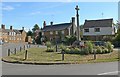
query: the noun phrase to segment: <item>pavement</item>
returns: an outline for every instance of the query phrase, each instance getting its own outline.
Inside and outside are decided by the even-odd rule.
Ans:
[[[0,50],[2,50],[2,57],[3,57],[7,56],[8,52],[8,49],[10,49],[10,51],[14,53],[15,47],[17,51],[20,51],[20,47],[23,49],[25,45],[25,49],[27,49],[28,44],[26,43],[21,43],[13,44],[15,43],[10,43],[8,44],[0,45]],[[30,47],[44,47],[46,46],[36,45],[30,45]]]

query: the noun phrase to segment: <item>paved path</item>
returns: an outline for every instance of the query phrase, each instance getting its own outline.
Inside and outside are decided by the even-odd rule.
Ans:
[[[113,62],[103,63],[87,64],[82,64],[66,65],[30,65],[20,64],[16,64],[4,63],[3,61],[2,66],[2,74],[5,75],[117,75],[118,73],[118,62]]]
[[[22,50],[23,49],[25,45],[25,48],[27,48],[27,44],[25,43],[19,43],[15,44],[11,43],[10,44],[0,45],[0,50],[2,50],[2,57],[7,56],[8,49],[11,49],[9,50],[13,52],[16,47],[17,51],[19,51],[21,46]],[[39,45],[30,45],[30,47],[38,47],[38,46]],[[46,46],[42,46],[40,44],[39,47],[45,47]]]

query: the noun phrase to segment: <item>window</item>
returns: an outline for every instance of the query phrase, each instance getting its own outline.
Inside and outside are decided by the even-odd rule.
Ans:
[[[100,32],[100,28],[95,28],[94,31],[96,32]]]
[[[21,40],[21,38],[18,39]]]
[[[8,39],[11,40],[11,37]]]
[[[42,35],[44,35],[44,32],[42,32]]]
[[[58,34],[58,31],[56,31],[56,34]]]
[[[64,31],[62,31],[62,34],[64,34]]]
[[[51,30],[50,32],[51,36],[53,33]]]
[[[84,29],[84,32],[89,32],[89,29]]]
[[[14,33],[14,37],[16,35],[15,31]]]
[[[15,36],[14,39],[15,40],[16,40]]]

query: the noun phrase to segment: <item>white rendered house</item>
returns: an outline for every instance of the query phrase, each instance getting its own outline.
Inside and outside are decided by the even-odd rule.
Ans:
[[[85,20],[85,22],[83,28],[83,39],[86,40],[100,41],[104,39],[104,37],[113,37],[115,35],[116,31],[115,26],[113,24],[113,19],[112,18],[110,19],[106,19],[92,20]]]

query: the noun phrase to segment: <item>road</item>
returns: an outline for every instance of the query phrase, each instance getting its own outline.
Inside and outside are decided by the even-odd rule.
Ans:
[[[82,64],[66,65],[34,65],[18,64],[14,64],[2,62],[2,75],[117,75],[118,73],[118,62],[113,62],[103,63],[87,64]],[[2,48],[2,55],[3,57],[7,55],[7,51],[9,47],[11,50],[15,50],[13,49],[16,48],[19,50],[20,45],[22,47],[25,45],[23,44],[11,44],[9,45],[5,45],[1,47],[0,48]],[[38,46],[41,47],[45,47],[43,46]],[[116,48],[115,50],[117,50]]]
[[[103,63],[87,64],[82,64],[66,65],[30,65],[20,64],[16,64],[4,63],[3,61],[2,66],[2,74],[5,75],[117,75],[118,73],[118,62],[113,62]]]

